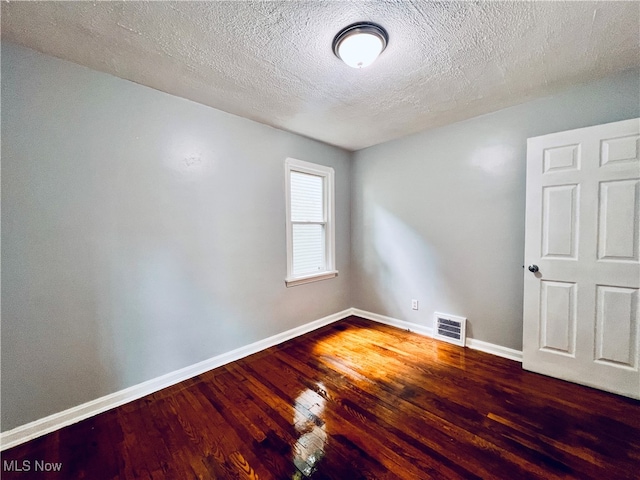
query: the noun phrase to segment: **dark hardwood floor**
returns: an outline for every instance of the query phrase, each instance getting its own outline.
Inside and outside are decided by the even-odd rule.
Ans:
[[[500,479],[553,478],[606,479],[640,478],[640,402],[523,371],[518,363],[353,317],[233,363],[14,448],[2,453],[3,479],[59,478],[246,479],[354,479],[493,478]],[[36,462],[62,463],[60,473],[35,472]],[[8,472],[6,466],[14,459],[20,467],[27,459],[30,472]]]

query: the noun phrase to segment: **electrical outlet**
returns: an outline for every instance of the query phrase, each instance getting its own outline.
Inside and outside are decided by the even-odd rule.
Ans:
[[[412,301],[412,309],[414,310],[418,310],[418,300],[414,299]]]

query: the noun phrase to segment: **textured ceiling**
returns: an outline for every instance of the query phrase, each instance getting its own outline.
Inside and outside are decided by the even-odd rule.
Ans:
[[[2,38],[65,59],[222,110],[352,150],[356,150],[425,129],[465,119],[557,91],[567,85],[586,81],[640,65],[640,3],[628,2],[434,2],[410,0],[392,2],[376,1],[92,2],[2,2]],[[332,54],[331,40],[341,28],[360,19],[384,25],[390,36],[388,48],[374,65],[362,70],[350,69]]]

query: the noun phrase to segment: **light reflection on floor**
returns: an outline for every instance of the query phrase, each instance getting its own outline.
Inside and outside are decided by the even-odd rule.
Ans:
[[[323,418],[326,399],[322,395],[311,389],[306,389],[295,400],[293,423],[299,437],[294,447],[293,462],[298,471],[293,479],[299,479],[311,476],[324,456],[328,436],[326,430],[326,424]],[[322,392],[326,391],[324,386],[321,382],[317,383],[318,391]]]
[[[401,359],[406,356],[408,361],[413,356],[391,346],[378,344],[375,337],[363,335],[359,329],[349,328],[335,331],[314,344],[313,354],[321,362],[330,366],[331,370],[338,372],[353,385],[365,391],[379,389],[379,383],[384,382],[388,387],[399,391],[405,388],[402,383],[397,381],[397,377],[402,375],[405,369],[410,370],[418,368],[423,371],[428,370],[429,361],[436,365],[442,362],[454,367],[466,369],[464,350],[455,353],[448,347],[440,348],[440,342],[434,342],[423,349],[420,355],[425,365],[414,366],[411,361],[405,362]],[[323,382],[317,382],[314,387],[303,390],[295,399],[293,423],[298,436],[293,452],[293,460],[296,470],[292,480],[303,480],[314,475],[327,451],[329,434],[335,435],[337,431],[329,430],[326,423],[327,409],[331,406],[326,404],[330,397]],[[351,345],[352,355],[340,355],[340,347],[343,343]],[[384,353],[388,350],[392,351],[400,358],[392,360]],[[359,355],[358,344],[362,344],[363,357]]]

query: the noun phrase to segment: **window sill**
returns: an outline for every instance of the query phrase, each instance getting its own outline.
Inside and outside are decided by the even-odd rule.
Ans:
[[[289,278],[285,279],[285,283],[287,287],[290,287],[313,282],[329,279],[338,276],[338,270],[334,271],[329,271],[316,274],[293,278]]]

